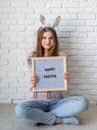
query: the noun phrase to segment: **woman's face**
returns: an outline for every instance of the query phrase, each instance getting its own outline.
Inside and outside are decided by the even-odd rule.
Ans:
[[[42,43],[41,44],[44,49],[44,50],[48,50],[53,46],[54,42],[54,36],[52,32],[50,31],[46,31],[48,32],[44,32],[42,39]]]

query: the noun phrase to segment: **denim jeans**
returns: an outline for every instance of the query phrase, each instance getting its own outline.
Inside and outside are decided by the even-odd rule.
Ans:
[[[27,101],[17,104],[15,109],[16,115],[17,117],[22,118],[34,123],[40,123],[52,125],[54,124],[56,117],[60,117],[58,118],[64,117],[68,117],[75,116],[80,113],[86,111],[88,109],[88,105],[89,105],[88,101],[85,97],[81,96],[72,96],[70,97],[60,98],[53,101],[48,101],[50,102],[37,100],[33,101]]]

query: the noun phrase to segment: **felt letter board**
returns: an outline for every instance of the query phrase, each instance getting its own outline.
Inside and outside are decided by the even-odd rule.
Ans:
[[[65,72],[67,71],[66,68],[67,70],[66,65],[66,57],[64,56],[55,56],[53,57],[33,57],[32,60],[32,75],[34,75],[38,76],[38,80],[39,79],[35,86],[34,91],[60,91],[67,90],[67,82],[63,79],[62,75],[64,71]]]

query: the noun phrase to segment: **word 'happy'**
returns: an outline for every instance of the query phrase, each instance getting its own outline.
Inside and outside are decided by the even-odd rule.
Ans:
[[[55,68],[45,68],[45,71],[55,71]]]
[[[44,75],[44,78],[56,78],[56,74],[50,74],[48,75]],[[45,68],[45,71],[55,71],[55,68]]]

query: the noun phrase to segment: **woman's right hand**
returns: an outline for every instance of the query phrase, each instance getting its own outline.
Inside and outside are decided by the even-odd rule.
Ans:
[[[30,78],[31,87],[34,88],[38,80],[38,77],[34,75],[31,75]]]

